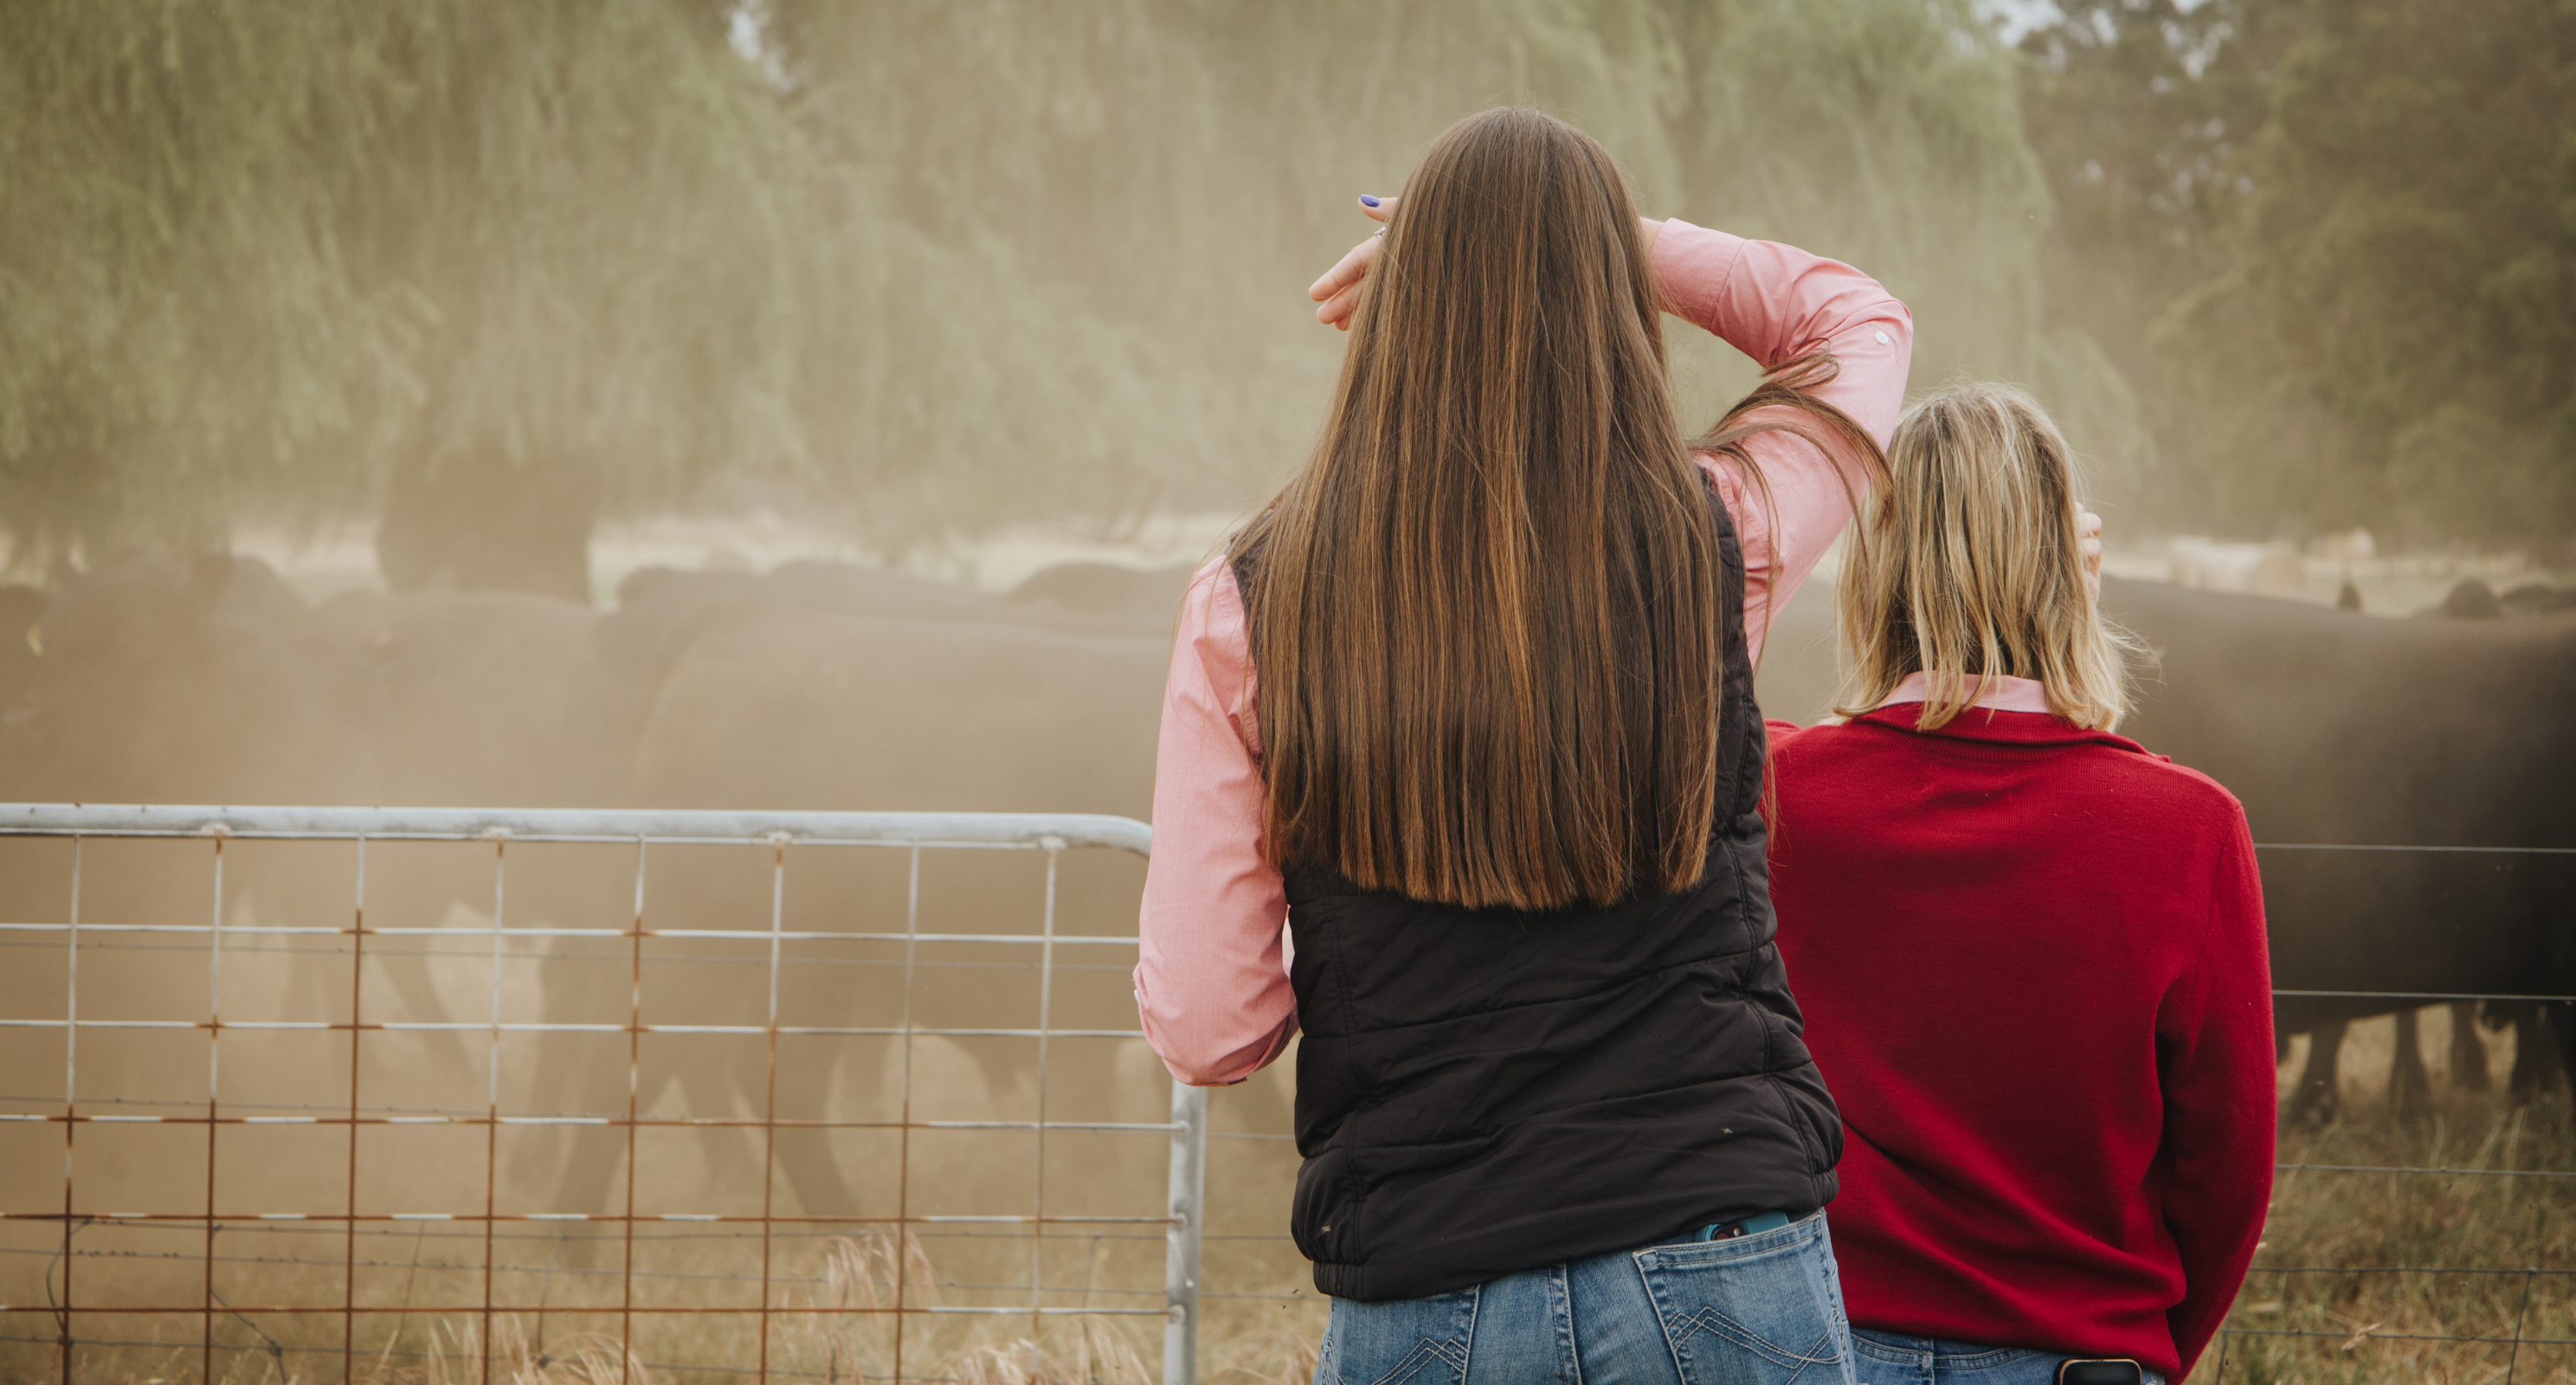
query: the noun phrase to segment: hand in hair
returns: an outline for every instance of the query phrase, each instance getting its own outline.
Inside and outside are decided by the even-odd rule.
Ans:
[[[1320,304],[1315,314],[1320,322],[1347,332],[1359,298],[1360,288],[1384,241],[1383,229],[1356,245],[1310,287],[1309,296]],[[1393,196],[1375,199],[1361,198],[1361,213],[1383,224],[1390,224],[1399,198]],[[1663,223],[1657,219],[1639,218],[1645,245],[1649,255]]]
[[[1360,289],[1384,239],[1382,231],[1358,243],[1309,288],[1309,297],[1321,304],[1316,313],[1318,321],[1346,332],[1358,301]],[[1390,223],[1399,198],[1361,199],[1362,214],[1381,223]]]
[[[2090,595],[2098,602],[2100,591],[2103,548],[2101,539],[2102,521],[2099,516],[2088,511],[2079,513],[2078,530],[2086,583]]]

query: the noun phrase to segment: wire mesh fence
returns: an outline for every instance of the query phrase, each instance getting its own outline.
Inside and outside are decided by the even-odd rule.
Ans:
[[[1089,816],[15,807],[0,809],[1,1073],[0,1321],[14,1376],[166,1378],[175,1366],[211,1383],[265,1358],[287,1378],[406,1370],[421,1379],[775,1375],[878,1379],[1142,1376],[1158,1335],[1166,1385],[1193,1380],[1205,1095],[1173,1084],[1143,1047],[1131,1000],[1134,864],[1151,845],[1144,824]]]
[[[1104,818],[925,815],[12,808],[0,809],[0,1331],[8,1378],[106,1380],[369,1378],[408,1381],[794,1378],[1011,1381],[1150,1377],[1181,1383],[1198,1370],[1203,1326],[1222,1371],[1290,1382],[1310,1370],[1325,1308],[1281,1223],[1296,1164],[1283,1074],[1209,1095],[1173,1087],[1141,1043],[1127,981],[1143,824]],[[2285,1137],[2271,1238],[2203,1372],[2210,1378],[2570,1380],[2576,1363],[2576,1151],[2564,1130],[2498,1104],[2449,1110],[2460,1131],[2357,1119]],[[2562,993],[2279,991],[2280,999],[2395,1011],[2486,1000],[2524,1006],[2521,1033],[2487,1039],[2452,1025],[2450,1044],[2536,1045]]]
[[[2226,1382],[2373,1380],[2560,1382],[2576,1379],[2576,1134],[2563,1094],[2546,1091],[2526,1103],[2494,1085],[2436,1087],[2432,1099],[2402,1100],[2395,1074],[2418,1037],[2452,1049],[2490,1045],[2463,1004],[2488,998],[2453,994],[2342,994],[2338,998],[2386,1001],[2396,1010],[2355,1031],[2342,1050],[2386,1061],[2344,1079],[2349,1089],[2385,1091],[2320,1124],[2285,1119],[2271,1212],[2256,1261],[2197,1377]],[[2516,1060],[2557,1037],[2526,1014],[2518,1029],[2501,1036]],[[2513,995],[2492,999],[2560,1004],[2556,995]],[[2284,1071],[2285,1097],[2296,1088],[2299,1054]],[[2329,1042],[2344,1030],[2339,1024],[2310,1043]]]
[[[2264,844],[2257,847],[2279,963],[2285,922],[2294,937],[2302,982],[2273,992],[2282,1028],[2307,1030],[2306,1050],[2284,1068],[2282,1150],[2263,1247],[2201,1374],[2214,1379],[2576,1381],[2576,1135],[2560,1085],[2576,981],[2565,933],[2576,898],[2576,847],[2558,846]],[[2367,1083],[2337,1071],[2337,1052],[2347,1061],[2368,1053]],[[2373,978],[2412,974],[2410,990],[2375,989]],[[2511,1082],[2490,1081],[2495,1062],[2511,1064]],[[2427,1046],[2447,1051],[2448,1065],[2428,1065]],[[2357,1108],[2338,1111],[2342,1092],[2358,1095]],[[2545,842],[2564,825],[2534,823]]]

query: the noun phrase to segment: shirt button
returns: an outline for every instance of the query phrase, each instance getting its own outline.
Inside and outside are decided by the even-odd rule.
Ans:
[[[1873,334],[1877,343],[1884,345],[1889,343],[1890,339],[1887,333],[1882,330],[1878,330]]]

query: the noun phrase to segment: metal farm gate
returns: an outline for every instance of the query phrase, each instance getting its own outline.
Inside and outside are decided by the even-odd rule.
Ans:
[[[385,1375],[440,1382],[643,1376],[1024,1379],[1147,1373],[1157,1324],[1165,1385],[1194,1380],[1206,1102],[1145,1053],[1131,998],[1134,863],[1151,849],[1145,823],[1090,815],[524,811],[0,806],[0,1133],[0,1377],[265,1377]],[[1076,872],[1099,899],[1125,899],[1124,929],[1059,907]]]

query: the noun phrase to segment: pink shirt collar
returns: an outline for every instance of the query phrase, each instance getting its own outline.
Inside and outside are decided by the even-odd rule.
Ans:
[[[1991,676],[1970,679],[1977,692],[1970,706],[1992,710],[2051,714],[2044,685],[2040,681],[2008,676]],[[1919,671],[1906,677],[1878,706],[1926,702],[1930,696],[1928,675]]]

